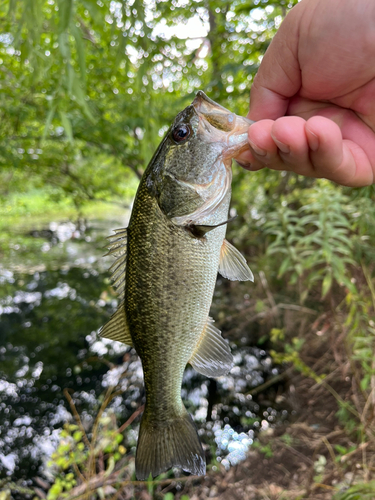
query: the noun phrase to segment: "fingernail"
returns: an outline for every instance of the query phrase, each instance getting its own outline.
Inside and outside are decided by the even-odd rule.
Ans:
[[[309,146],[312,151],[317,151],[319,147],[319,139],[317,135],[311,131],[309,130],[307,130],[308,142]]]
[[[250,141],[249,142],[250,146],[256,154],[257,154],[261,156],[265,156],[267,152],[264,150],[260,148]]]
[[[289,146],[276,139],[272,136],[273,141],[274,141],[278,148],[282,153],[290,153],[290,149]]]
[[[251,164],[250,162],[235,160],[235,161],[240,167],[250,170],[251,168]]]

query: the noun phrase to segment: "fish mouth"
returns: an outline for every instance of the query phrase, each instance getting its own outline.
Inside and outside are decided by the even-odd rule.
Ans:
[[[222,142],[224,146],[222,157],[226,160],[238,157],[243,151],[249,148],[248,139],[248,128],[255,122],[231,112],[211,99],[202,91],[198,91],[192,105],[198,116],[200,124],[199,128],[201,134],[205,136],[206,140],[218,142]]]

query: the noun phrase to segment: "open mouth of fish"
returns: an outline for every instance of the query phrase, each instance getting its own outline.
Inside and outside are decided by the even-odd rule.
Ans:
[[[214,142],[221,142],[226,144],[221,157],[228,169],[231,165],[230,160],[235,159],[245,150],[249,148],[248,139],[248,130],[250,125],[254,122],[244,117],[237,115],[209,98],[202,91],[198,91],[197,95],[192,104],[199,117],[199,128],[198,133],[205,134],[206,140]]]
[[[231,185],[232,177],[232,159],[236,159],[242,152],[249,148],[248,137],[248,130],[250,125],[254,122],[244,117],[237,115],[209,98],[204,92],[198,91],[194,100],[192,106],[199,119],[197,134],[202,136],[202,140],[207,143],[218,143],[222,145],[222,149],[216,160],[217,163],[221,163],[225,166],[224,170],[218,169],[214,178],[208,183],[194,185],[195,190],[200,193],[205,202],[202,206],[192,213],[186,215],[175,217],[171,220],[177,225],[192,224],[198,224],[219,207]],[[212,184],[212,189],[209,189],[209,184]]]

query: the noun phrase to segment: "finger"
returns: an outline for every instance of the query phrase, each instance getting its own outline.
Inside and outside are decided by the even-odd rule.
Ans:
[[[248,137],[252,159],[251,164],[251,170],[256,170],[260,168],[267,167],[277,170],[285,170],[283,163],[278,154],[278,148],[272,137],[272,130],[275,122],[272,120],[262,120],[255,123],[249,128]]]
[[[239,163],[246,168],[250,170],[257,170],[264,167],[268,167],[275,170],[291,170],[296,171],[301,174],[309,175],[312,169],[309,160],[309,150],[305,130],[305,120],[299,117],[283,117],[275,121],[269,120],[262,120],[253,124],[249,129],[248,133],[250,149],[248,152],[242,154],[239,159]]]
[[[263,160],[267,160],[267,148],[271,147],[276,150],[275,145],[272,140],[270,134],[272,126],[274,122],[271,120],[262,120],[255,123],[250,126],[248,134],[250,149],[243,152],[241,154],[236,160],[241,166],[249,170],[258,170],[266,166]]]
[[[343,185],[354,187],[369,185],[375,182],[375,167],[371,162],[371,154],[358,143],[348,139],[343,140],[340,127],[330,119],[320,116],[315,116],[306,121],[299,117],[283,117],[275,121],[269,120],[262,120],[252,125],[249,130],[250,151],[243,154],[239,159],[239,163],[246,168],[253,171],[266,167],[276,170],[290,170],[302,175],[319,178],[323,177]]]
[[[303,175],[311,175],[312,168],[309,158],[309,148],[305,131],[305,120],[299,117],[282,117],[275,121],[269,120],[262,120],[252,125],[249,130],[249,141],[252,158],[251,165],[251,171],[261,167],[268,167],[275,170],[290,170]]]
[[[349,140],[343,140],[343,161],[342,163],[333,174],[331,180],[347,186],[358,187],[368,186],[375,183],[375,165],[372,165],[365,151],[357,144]]]
[[[312,166],[314,176],[319,177],[331,178],[334,173],[343,161],[343,143],[342,134],[339,126],[330,119],[320,116],[316,116],[309,119],[306,123],[305,131],[310,150],[311,168]]]
[[[336,123],[330,120],[320,116],[316,116],[309,119],[306,124],[306,134],[311,152],[310,153],[311,164],[314,171],[313,176],[326,178],[343,185],[354,187],[370,185],[374,182],[374,171],[372,167],[370,159],[365,149],[359,144],[350,139],[342,140],[342,132]]]
[[[366,118],[346,108],[342,108],[336,105],[315,102],[308,99],[294,98],[290,102],[287,114],[297,114],[307,120],[306,134],[311,147],[314,142],[314,137],[310,132],[314,133],[320,145],[319,151],[313,151],[310,155],[313,167],[317,172],[311,175],[318,177],[326,177],[341,184],[353,186],[369,185],[375,181],[375,133],[371,125],[366,122]],[[345,151],[346,160],[342,159]],[[353,171],[353,160],[356,167]],[[338,168],[342,161],[342,166]]]
[[[302,175],[308,175],[311,168],[309,154],[309,146],[306,135],[305,128],[306,123],[304,119],[296,116],[289,116],[280,118],[274,122],[271,133],[271,136],[278,149],[278,155],[282,162],[284,170],[291,170]]]

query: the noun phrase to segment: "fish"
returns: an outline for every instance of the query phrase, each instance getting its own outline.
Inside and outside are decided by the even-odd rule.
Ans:
[[[179,113],[154,154],[142,177],[136,194],[128,227],[115,230],[115,234],[109,238],[108,254],[116,258],[110,269],[119,298],[118,309],[100,331],[101,336],[134,347],[142,362],[146,398],[145,407],[140,425],[135,461],[135,472],[138,480],[146,480],[176,466],[194,475],[206,475],[205,455],[194,423],[181,400],[181,387],[184,371],[188,363],[198,372],[208,377],[221,377],[233,367],[233,359],[228,342],[224,340],[209,313],[218,272],[230,280],[253,281],[253,275],[241,253],[225,239],[231,195],[232,160],[248,147],[247,133],[252,121],[231,112],[207,97],[203,91],[198,91],[192,103]]]

